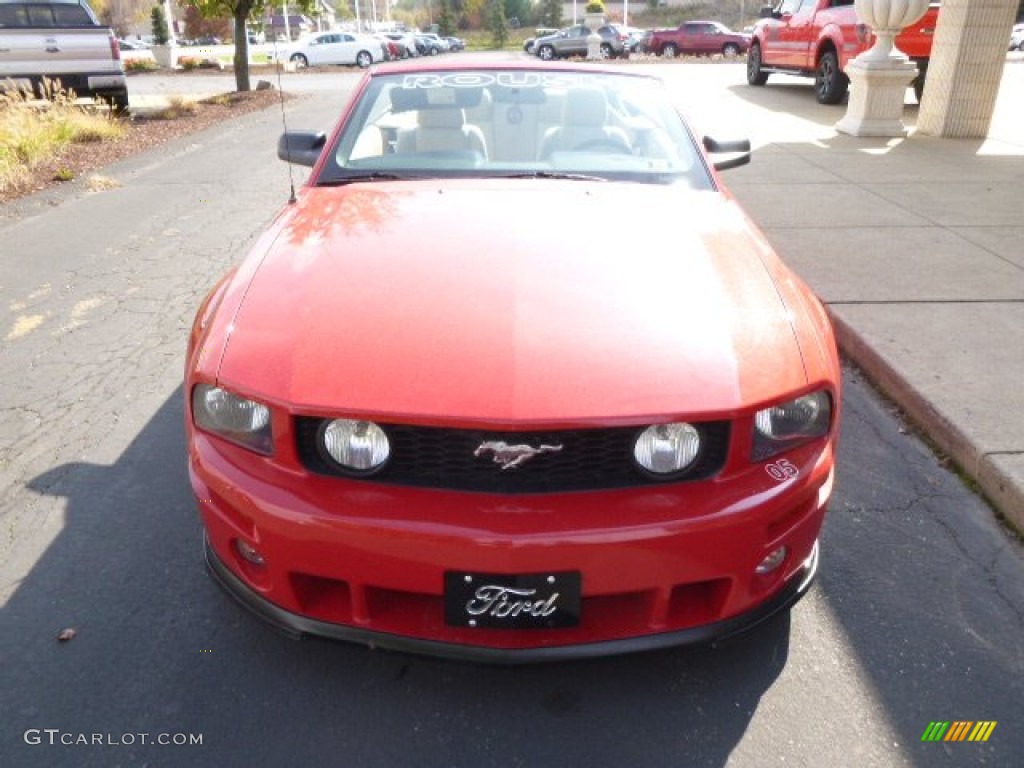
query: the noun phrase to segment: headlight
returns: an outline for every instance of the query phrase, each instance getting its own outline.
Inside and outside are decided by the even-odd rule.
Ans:
[[[757,461],[777,454],[809,440],[827,435],[831,421],[831,399],[827,392],[819,391],[758,411],[755,417],[755,424],[753,444],[753,459]]]
[[[700,432],[693,426],[687,423],[671,423],[650,426],[641,433],[634,446],[634,457],[640,467],[649,472],[663,477],[683,471],[693,464],[700,452],[701,444]]]
[[[193,419],[196,425],[208,431],[258,452],[270,455],[272,451],[271,414],[266,405],[241,397],[219,387],[202,384],[194,388],[192,398]]]
[[[344,470],[361,474],[374,472],[383,466],[390,454],[390,445],[387,436],[381,428],[373,422],[338,419],[326,423],[320,434],[321,445],[328,456]]]

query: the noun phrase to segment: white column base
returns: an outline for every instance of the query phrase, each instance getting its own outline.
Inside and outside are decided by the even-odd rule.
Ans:
[[[916,65],[904,57],[864,61],[858,56],[847,65],[846,73],[850,80],[850,94],[846,114],[835,126],[839,132],[858,137],[905,137],[909,131],[902,122],[902,118],[906,89],[918,74]]]
[[[177,65],[178,54],[179,50],[175,43],[171,42],[166,45],[154,45],[151,50],[154,59],[161,68],[168,69],[175,69]]]

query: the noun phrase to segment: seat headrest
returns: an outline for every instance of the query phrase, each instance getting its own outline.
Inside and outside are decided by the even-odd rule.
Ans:
[[[462,128],[465,122],[465,117],[464,110],[459,108],[445,108],[441,109],[428,109],[420,110],[418,117],[418,122],[419,126],[429,128]]]
[[[494,107],[492,95],[486,90],[483,90],[480,102],[477,106],[466,110],[466,117],[471,123],[490,122],[493,117]]]
[[[581,88],[568,91],[563,110],[563,124],[570,125],[605,126],[607,119],[607,100],[603,91],[595,88]]]

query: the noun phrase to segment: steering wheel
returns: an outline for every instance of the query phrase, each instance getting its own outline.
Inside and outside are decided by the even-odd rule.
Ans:
[[[608,137],[610,138],[599,138],[586,141],[573,147],[571,151],[611,151],[618,154],[632,154],[632,149],[621,140]]]

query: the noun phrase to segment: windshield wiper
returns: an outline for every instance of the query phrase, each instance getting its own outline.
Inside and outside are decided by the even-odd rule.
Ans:
[[[369,172],[356,173],[335,178],[318,180],[317,186],[332,186],[371,181],[388,181],[411,180],[418,180],[435,178],[430,176],[402,173],[375,171],[367,171]]]
[[[531,171],[529,172],[524,172],[501,174],[488,174],[488,178],[527,179],[555,179],[585,181],[597,181],[604,182],[609,180],[603,177],[576,173],[572,173],[548,171]]]

